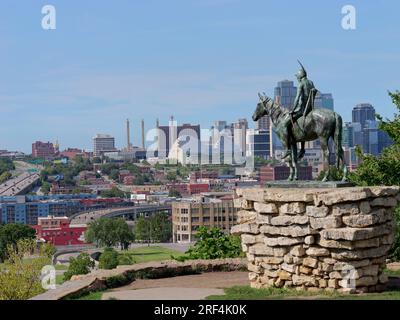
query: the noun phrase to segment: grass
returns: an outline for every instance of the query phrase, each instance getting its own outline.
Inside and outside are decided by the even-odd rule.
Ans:
[[[72,299],[75,300],[101,300],[102,296],[104,292],[100,291],[96,292],[92,292],[88,294],[82,296],[76,299]]]
[[[284,300],[286,299],[291,300],[304,299],[327,300],[400,300],[400,289],[391,290],[381,293],[362,294],[358,295],[343,294],[335,292],[323,292],[325,291],[318,292],[298,291],[294,289],[281,288],[275,288],[255,289],[248,286],[235,286],[235,287],[224,289],[226,295],[216,295],[207,297],[207,300]]]
[[[147,262],[167,260],[172,260],[171,255],[176,256],[180,256],[184,254],[178,251],[158,246],[145,246],[138,248],[130,249],[125,252],[119,254],[124,255],[129,255],[133,259],[134,263],[143,263]]]

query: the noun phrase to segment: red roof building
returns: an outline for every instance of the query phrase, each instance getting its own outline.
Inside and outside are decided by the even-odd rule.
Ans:
[[[49,216],[44,218],[39,216],[38,221],[38,225],[32,227],[36,229],[36,235],[37,239],[41,240],[45,240],[46,243],[51,243],[56,246],[76,245],[80,245],[85,244],[84,238],[84,234],[87,228],[86,225],[70,225],[70,220],[66,217],[59,217]]]

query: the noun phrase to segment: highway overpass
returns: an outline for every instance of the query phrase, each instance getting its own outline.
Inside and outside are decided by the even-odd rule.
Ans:
[[[156,204],[154,205],[139,205],[130,207],[118,208],[112,208],[85,212],[81,212],[70,217],[71,224],[75,225],[78,224],[87,224],[91,222],[100,218],[116,218],[121,217],[129,221],[135,221],[142,216],[146,217],[158,213],[165,212],[171,215],[172,211],[172,204]]]

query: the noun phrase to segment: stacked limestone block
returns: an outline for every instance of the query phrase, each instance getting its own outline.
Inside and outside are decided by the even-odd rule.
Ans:
[[[372,292],[384,290],[388,278],[382,273],[386,266],[387,254],[394,240],[394,208],[400,200],[400,189],[396,187],[352,187],[339,189],[290,189],[276,188],[240,189],[236,191],[235,206],[241,209],[238,213],[238,224],[231,229],[233,234],[241,235],[243,250],[247,253],[249,277],[253,288],[272,287],[294,287],[305,290],[338,290],[348,292]]]

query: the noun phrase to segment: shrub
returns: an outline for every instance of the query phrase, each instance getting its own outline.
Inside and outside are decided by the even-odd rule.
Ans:
[[[135,263],[134,259],[129,255],[125,254],[120,254],[118,257],[118,265],[131,265]]]
[[[199,259],[209,259],[230,258],[234,258],[242,256],[241,243],[240,238],[235,236],[230,236],[225,234],[217,228],[210,229],[205,227],[200,227],[198,230],[198,235],[197,235],[199,239],[194,246],[190,248],[183,256],[177,257],[171,257],[176,260],[181,261]]]
[[[68,269],[64,274],[64,280],[66,281],[70,280],[73,275],[81,275],[88,274],[95,264],[94,262],[87,253],[82,253],[76,258],[72,257],[71,259],[70,257],[70,264]]]
[[[104,269],[113,269],[117,267],[118,265],[118,253],[112,248],[105,248],[104,252],[101,255],[99,261],[99,268]]]

